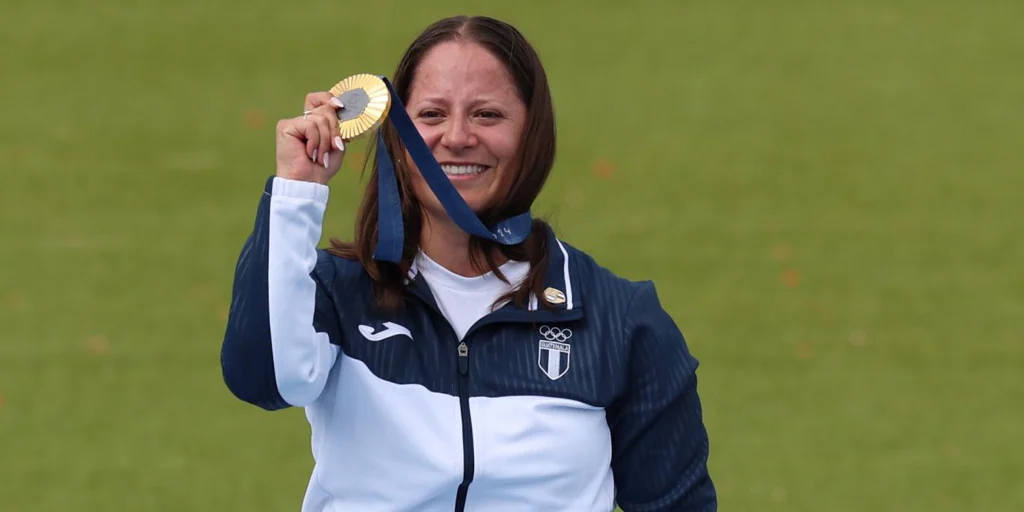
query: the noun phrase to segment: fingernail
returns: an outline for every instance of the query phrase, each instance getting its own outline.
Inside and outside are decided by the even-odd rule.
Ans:
[[[317,161],[318,148],[314,148],[312,155],[312,160],[313,162]]]
[[[324,167],[327,168],[328,168],[329,164],[329,152],[326,152],[324,155]]]
[[[339,151],[344,151],[344,143],[341,137],[339,136],[335,136],[333,140],[335,145]]]
[[[331,97],[331,102],[338,107],[342,108],[345,106],[344,105],[338,97]]]

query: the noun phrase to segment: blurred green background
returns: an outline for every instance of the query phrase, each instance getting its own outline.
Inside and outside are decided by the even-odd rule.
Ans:
[[[799,0],[519,2],[358,2],[5,0],[0,7],[0,173],[0,511],[298,511],[311,466],[307,425],[300,409],[268,414],[235,400],[222,384],[218,360],[235,260],[252,221],[265,178],[274,172],[273,124],[300,112],[304,95],[357,72],[391,73],[406,44],[435,18],[461,13],[494,15],[515,23],[537,46],[547,66],[556,101],[559,151],[555,172],[534,213],[549,216],[563,237],[623,276],[654,281],[702,364],[699,375],[712,447],[711,466],[724,511],[1024,511],[1024,236],[1024,3],[1019,0]],[[333,183],[327,234],[348,237],[360,186],[361,144],[353,144],[345,169]]]

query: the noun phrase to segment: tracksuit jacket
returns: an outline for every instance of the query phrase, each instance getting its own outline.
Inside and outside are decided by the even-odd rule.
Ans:
[[[342,259],[317,248],[330,189],[322,185],[270,177],[259,202],[255,224],[238,260],[221,362],[226,385],[237,398],[267,410],[303,407],[311,427],[311,447],[315,462],[302,506],[302,512],[383,511],[610,511],[616,504],[625,511],[715,511],[717,496],[707,468],[709,446],[697,391],[696,360],[690,353],[680,331],[661,305],[651,282],[630,282],[599,266],[591,257],[548,233],[549,263],[544,285],[559,299],[553,310],[507,304],[477,321],[461,341],[438,309],[427,284],[413,266],[406,281],[407,307],[394,313],[374,308],[370,278],[359,263]]]

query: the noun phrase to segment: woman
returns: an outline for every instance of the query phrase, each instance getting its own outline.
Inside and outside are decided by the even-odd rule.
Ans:
[[[277,128],[277,168],[260,201],[255,227],[240,255],[221,363],[228,388],[240,399],[269,410],[303,406],[311,425],[314,465],[302,511],[484,510],[609,511],[617,504],[625,511],[715,511],[716,494],[707,470],[708,444],[696,388],[695,361],[680,332],[660,305],[653,286],[617,278],[584,253],[559,240],[545,222],[535,219],[509,238],[470,235],[450,213],[457,209],[401,142],[393,125],[385,123],[372,177],[358,214],[355,241],[317,250],[329,190],[326,185],[341,165],[345,150],[336,121],[339,99],[321,91],[307,96],[304,115],[280,121]],[[426,146],[462,202],[487,226],[526,216],[553,166],[556,132],[546,75],[534,50],[515,28],[494,19],[457,17],[436,22],[413,42],[394,74],[394,88]],[[400,247],[393,260],[378,257],[388,211],[401,217]],[[380,201],[382,165],[392,154],[399,202]]]

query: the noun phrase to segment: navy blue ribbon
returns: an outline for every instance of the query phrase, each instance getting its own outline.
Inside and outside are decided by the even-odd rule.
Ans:
[[[526,212],[499,222],[492,228],[485,226],[461,197],[441,168],[415,126],[397,93],[387,78],[381,76],[391,95],[392,104],[387,118],[395,129],[426,182],[450,217],[464,232],[507,245],[517,244],[525,240],[531,231],[532,221],[530,213]],[[386,148],[382,133],[378,131],[377,142],[378,202],[378,238],[373,257],[377,260],[400,263],[404,244],[404,231],[400,197],[392,159]]]

